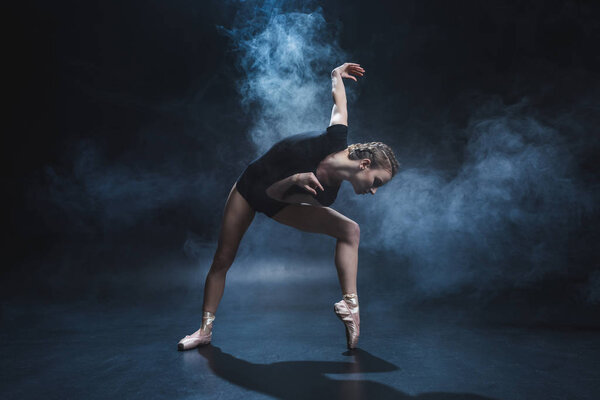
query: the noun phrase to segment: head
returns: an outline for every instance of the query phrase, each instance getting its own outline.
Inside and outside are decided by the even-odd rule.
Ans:
[[[378,188],[389,182],[398,171],[399,165],[391,148],[383,143],[379,142],[370,142],[353,144],[348,147],[348,158],[355,161],[356,169],[349,180],[357,194],[364,194],[368,193],[375,194]]]

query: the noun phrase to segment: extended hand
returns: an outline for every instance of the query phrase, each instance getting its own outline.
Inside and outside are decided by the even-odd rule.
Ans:
[[[301,187],[314,195],[318,195],[317,194],[316,188],[318,188],[322,191],[324,191],[322,186],[313,172],[309,172],[305,173],[300,173],[296,174],[295,184]]]
[[[352,75],[360,76],[364,76],[365,71],[359,64],[353,63],[345,63],[340,66],[334,69],[334,71],[338,71],[342,78],[349,78],[357,81],[356,77]]]

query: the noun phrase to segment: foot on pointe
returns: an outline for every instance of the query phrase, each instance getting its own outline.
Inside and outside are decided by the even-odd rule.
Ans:
[[[346,294],[342,300],[334,304],[334,310],[339,319],[344,323],[346,332],[347,346],[350,350],[356,348],[360,333],[360,322],[358,302],[357,296],[354,294]]]

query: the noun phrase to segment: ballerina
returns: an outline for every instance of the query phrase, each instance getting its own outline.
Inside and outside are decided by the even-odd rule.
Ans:
[[[251,163],[244,171],[233,186],[226,201],[217,248],[205,284],[202,323],[199,330],[179,340],[178,349],[185,350],[210,343],[216,311],[223,295],[227,271],[234,261],[240,241],[254,218],[256,212],[261,212],[276,221],[303,231],[325,234],[336,238],[335,263],[342,292],[342,299],[334,304],[334,311],[344,324],[348,349],[356,348],[360,332],[360,322],[357,286],[358,251],[360,238],[360,228],[356,222],[329,207],[335,200],[341,183],[348,180],[356,194],[375,194],[379,188],[389,182],[397,172],[399,166],[391,147],[379,142],[347,144],[348,119],[346,93],[343,78],[355,80],[366,72],[358,63],[345,63],[331,71],[333,104],[329,127],[325,131],[301,133],[284,139],[275,144],[263,155]]]

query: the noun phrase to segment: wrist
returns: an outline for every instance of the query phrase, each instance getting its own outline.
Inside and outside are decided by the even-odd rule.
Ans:
[[[339,67],[334,68],[331,72],[331,76],[333,76],[331,77],[338,76],[340,75]]]
[[[298,173],[291,175],[291,180],[294,185],[296,185],[298,181],[299,174]]]

